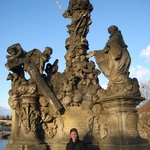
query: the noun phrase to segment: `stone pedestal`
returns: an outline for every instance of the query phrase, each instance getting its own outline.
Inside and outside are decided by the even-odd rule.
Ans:
[[[52,139],[48,138],[48,137],[45,139],[47,144],[50,145],[50,150],[65,150],[66,146],[66,145],[69,141],[70,137],[70,129],[73,128],[77,128],[79,135],[80,139],[85,141],[89,150],[98,150],[98,145],[94,145],[92,142],[93,138],[91,132],[93,124],[93,120],[94,116],[91,110],[90,109],[86,109],[81,106],[71,106],[71,107],[66,109],[65,113],[59,118],[58,117],[56,121],[58,125],[57,132],[56,136]]]
[[[13,121],[11,133],[11,136],[8,143],[6,147],[6,150],[34,150],[32,149],[41,150],[47,150],[46,145],[47,144],[42,143],[38,136],[37,131],[37,125],[39,124],[38,119],[39,115],[38,106],[37,95],[22,95],[20,101],[20,107],[17,111],[15,110],[14,109],[12,117]]]
[[[148,141],[145,140],[140,137],[138,131],[137,126],[138,120],[138,116],[137,112],[135,108],[139,103],[142,99],[143,98],[135,97],[115,97],[107,99],[106,99],[102,101],[103,107],[106,108],[107,112],[104,116],[106,120],[106,124],[105,125],[107,132],[107,136],[104,138],[100,140],[99,144],[100,150],[148,150]]]

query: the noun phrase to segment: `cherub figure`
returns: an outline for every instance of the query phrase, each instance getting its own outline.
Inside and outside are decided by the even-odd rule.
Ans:
[[[50,57],[50,56],[52,53],[52,48],[48,47],[47,46],[42,54],[41,51],[37,49],[34,49],[27,53],[26,57],[26,61],[29,63],[31,60],[34,65],[35,63],[35,68],[36,66],[38,70],[41,75],[42,75],[44,69],[45,63],[49,61]],[[25,68],[27,67],[26,65]]]

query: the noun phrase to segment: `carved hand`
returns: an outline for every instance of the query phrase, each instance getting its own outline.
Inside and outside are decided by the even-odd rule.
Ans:
[[[94,56],[95,51],[94,53],[94,51],[90,51],[88,55],[86,56],[89,58],[93,56]]]

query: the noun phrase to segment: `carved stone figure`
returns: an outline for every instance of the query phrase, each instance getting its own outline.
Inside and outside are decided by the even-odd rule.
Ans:
[[[16,58],[17,61],[17,58],[21,57],[27,53],[24,51],[19,43],[17,43],[13,45],[9,47],[8,47],[7,51],[9,54],[10,55],[6,55],[6,57],[10,62],[12,60],[13,62]]]
[[[87,34],[89,30],[88,27],[92,22],[90,18],[90,12],[91,12],[93,8],[89,1],[90,0],[82,0],[84,1],[78,0],[70,0],[68,8],[64,13],[63,16],[66,18],[71,18],[72,20],[72,24],[67,26],[69,30],[70,31],[68,31],[71,36],[75,36],[77,35],[81,37],[85,37]]]
[[[44,69],[45,63],[49,61],[50,56],[52,53],[52,48],[48,47],[47,46],[42,54],[41,51],[37,49],[34,49],[26,54],[26,59],[29,63],[30,61],[34,62],[34,65],[39,68],[37,68],[40,74],[42,74]],[[26,68],[25,69],[26,71]]]
[[[131,61],[130,55],[127,49],[127,45],[125,43],[122,35],[120,30],[119,30],[117,26],[113,25],[111,25],[108,29],[108,31],[110,34],[109,40],[107,42],[103,50],[95,50],[94,52],[90,52],[91,56],[93,54],[99,67],[103,74],[107,77],[109,81],[107,91],[107,95],[105,95],[101,94],[101,97],[111,96],[112,94],[119,95],[140,95],[139,87],[138,82],[135,78],[133,79],[129,78],[129,69]]]
[[[107,42],[103,50],[94,51],[94,55],[97,63],[104,74],[109,80],[112,83],[119,83],[126,82],[127,78],[128,80],[129,72],[129,68],[131,60],[129,53],[127,49],[127,46],[124,41],[120,30],[118,30],[118,27],[114,25],[113,25],[108,28],[108,31],[110,34],[109,40]]]

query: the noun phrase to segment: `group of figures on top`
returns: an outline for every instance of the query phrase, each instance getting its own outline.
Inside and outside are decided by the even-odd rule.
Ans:
[[[87,0],[82,1],[78,0],[74,1],[70,0],[68,8],[64,13],[63,16],[72,19],[71,24],[67,26],[70,37],[66,39],[66,46],[67,52],[65,56],[66,62],[66,68],[65,72],[70,72],[75,75],[78,85],[84,84],[83,89],[77,86],[76,89],[81,89],[78,91],[86,91],[85,93],[89,95],[83,99],[87,99],[90,97],[94,97],[90,101],[96,102],[98,100],[103,99],[114,96],[125,95],[129,95],[140,96],[139,87],[138,82],[136,78],[133,79],[129,78],[129,69],[131,61],[130,55],[127,49],[127,45],[125,43],[122,35],[120,31],[117,26],[113,25],[108,28],[108,32],[110,33],[110,37],[105,46],[102,50],[95,50],[88,53],[87,51],[89,48],[88,41],[86,40],[86,36],[88,32],[89,26],[92,22],[90,18],[90,14],[93,8],[91,3]],[[108,85],[107,90],[103,90],[99,85],[98,76],[101,72],[104,74],[109,81]],[[94,56],[97,63],[100,69],[96,69],[93,61],[88,59],[93,56]]]
[[[34,49],[28,52],[23,50],[20,44],[15,44],[9,47],[7,51],[10,54],[7,56],[7,62],[6,67],[13,72],[8,75],[7,79],[12,81],[12,86],[9,92],[10,97],[9,99],[9,103],[12,109],[16,110],[21,116],[23,126],[26,132],[35,131],[36,129],[37,122],[42,123],[43,130],[52,138],[56,133],[56,129],[57,127],[55,119],[59,114],[51,103],[47,98],[48,96],[46,92],[48,88],[58,102],[66,109],[73,105],[77,106],[81,105],[86,108],[91,109],[96,104],[111,97],[120,96],[140,96],[138,81],[135,77],[134,79],[129,78],[129,68],[131,60],[128,50],[121,33],[117,26],[113,25],[108,28],[108,32],[111,34],[105,46],[102,50],[95,50],[88,53],[88,41],[85,39],[88,32],[89,25],[91,24],[90,13],[93,8],[88,0],[78,0],[74,1],[70,0],[69,6],[63,15],[64,17],[72,19],[72,23],[67,26],[70,37],[66,41],[66,48],[67,52],[65,56],[66,62],[66,70],[62,73],[58,72],[58,59],[52,64],[48,62],[52,53],[52,48],[46,47],[43,53],[39,49]],[[109,82],[106,90],[101,87],[99,83],[98,76],[102,73],[108,78]],[[25,96],[32,97],[36,97],[36,101],[34,103],[29,100],[25,101],[23,100]],[[93,56],[94,56],[100,69],[96,69],[95,64],[92,60],[88,59]],[[30,78],[26,80],[25,72],[29,72]],[[29,118],[30,123],[27,122]]]

